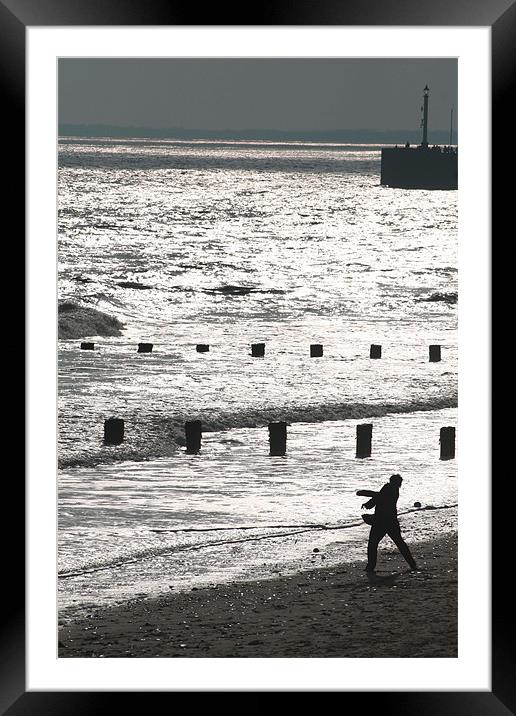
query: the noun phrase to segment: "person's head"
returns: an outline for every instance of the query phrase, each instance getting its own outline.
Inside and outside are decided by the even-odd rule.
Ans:
[[[390,483],[399,488],[401,485],[403,480],[402,479],[401,475],[397,474],[392,474],[389,479]]]

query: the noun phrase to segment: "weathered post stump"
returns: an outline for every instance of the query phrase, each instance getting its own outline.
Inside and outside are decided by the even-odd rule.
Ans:
[[[122,443],[124,439],[124,420],[117,418],[109,418],[104,421],[104,443],[107,445],[116,445]]]
[[[265,352],[265,343],[257,343],[251,345],[251,355],[254,357],[263,357]]]
[[[187,454],[194,454],[199,452],[201,447],[201,421],[199,420],[185,422],[186,451]]]
[[[280,422],[270,423],[268,427],[269,433],[270,455],[273,456],[280,456],[285,455],[286,451],[287,431],[287,423],[283,421]]]
[[[429,348],[429,362],[437,362],[441,361],[441,346],[439,345],[430,345]]]
[[[371,456],[372,434],[373,424],[358,424],[356,427],[356,458],[365,458]]]
[[[382,355],[382,346],[380,345],[372,344],[370,347],[370,358],[373,359],[381,359]]]
[[[456,434],[455,427],[442,427],[440,430],[440,459],[443,460],[451,459],[455,458],[455,438]]]
[[[310,356],[313,357],[322,357],[323,355],[323,345],[319,344],[311,344],[310,347]]]
[[[151,353],[153,348],[153,344],[151,343],[139,343],[138,346],[138,353]]]

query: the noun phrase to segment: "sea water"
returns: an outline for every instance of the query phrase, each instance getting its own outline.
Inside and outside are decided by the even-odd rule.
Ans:
[[[84,607],[238,578],[262,577],[306,565],[315,534],[322,546],[338,542],[335,559],[362,558],[366,539],[356,488],[378,489],[393,471],[405,476],[398,509],[412,512],[414,500],[431,509],[408,515],[412,539],[431,536],[454,526],[449,507],[457,502],[456,461],[439,461],[439,428],[457,423],[457,192],[390,189],[379,184],[380,148],[375,146],[135,140],[61,139],[59,149],[59,297],[104,311],[125,324],[121,337],[82,336],[95,342],[95,351],[80,350],[80,339],[59,341],[59,469],[58,479],[59,601],[62,614],[73,614]],[[267,424],[274,419],[289,422],[287,456],[268,457]],[[201,418],[204,442],[199,456],[184,455],[184,421]],[[373,422],[372,458],[355,459],[354,444],[357,422]],[[110,416],[125,420],[125,440],[120,446],[103,445],[103,422]],[[442,345],[442,362],[428,362],[430,344]],[[265,357],[252,358],[250,344],[265,342]],[[369,359],[370,344],[382,344],[382,359]],[[324,344],[323,357],[310,358],[311,343]],[[153,342],[153,353],[138,354],[138,342]],[[209,353],[196,353],[197,343],[209,343]]]

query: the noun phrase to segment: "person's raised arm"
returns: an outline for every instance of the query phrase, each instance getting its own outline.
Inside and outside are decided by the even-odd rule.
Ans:
[[[356,493],[357,496],[376,497],[379,493],[374,491],[366,490],[358,490]]]

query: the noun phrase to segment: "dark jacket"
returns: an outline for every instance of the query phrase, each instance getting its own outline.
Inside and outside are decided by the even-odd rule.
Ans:
[[[390,524],[388,523],[397,522],[397,501],[399,497],[399,488],[391,483],[386,483],[378,493],[368,493],[372,496],[365,506],[369,509],[375,506],[375,523]]]

